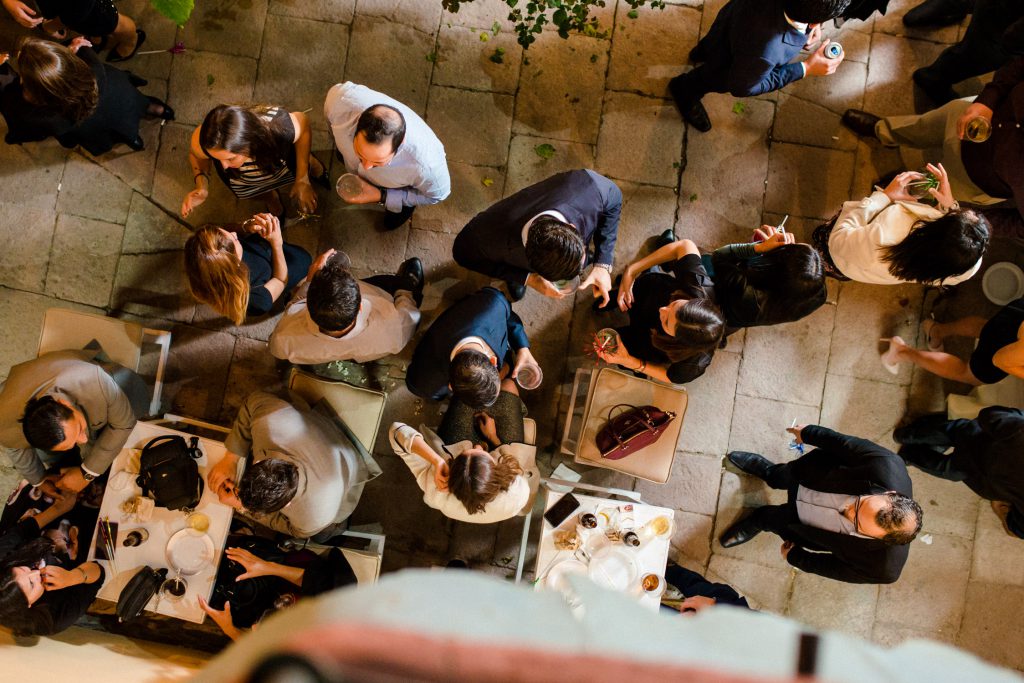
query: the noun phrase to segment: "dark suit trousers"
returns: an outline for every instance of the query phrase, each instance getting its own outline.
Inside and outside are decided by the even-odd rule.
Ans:
[[[1024,4],[1019,0],[976,0],[970,23],[962,40],[946,49],[927,70],[936,76],[943,79],[951,85],[975,76],[994,71],[1008,61],[1012,54],[1019,53],[1024,46],[1017,44],[1024,25]],[[1011,27],[1017,21],[1019,25]]]
[[[680,75],[678,83],[683,92],[683,98],[686,102],[691,103],[698,101],[705,95],[712,92],[727,92],[729,88],[724,84],[728,74],[717,71],[705,64],[701,64],[690,71]]]
[[[901,446],[898,453],[908,463],[929,474],[952,481],[962,481],[967,478],[967,473],[960,470],[954,465],[952,454],[947,455],[943,452],[953,446],[953,435],[960,429],[975,429],[971,420],[948,420],[943,412],[920,417],[908,426],[895,430],[894,438]]]

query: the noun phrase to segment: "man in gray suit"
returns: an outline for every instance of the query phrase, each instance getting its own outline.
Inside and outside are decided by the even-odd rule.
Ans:
[[[222,460],[208,472],[207,481],[222,503],[233,507],[257,522],[272,529],[298,538],[329,537],[337,524],[346,519],[355,508],[365,483],[377,465],[366,458],[332,420],[304,405],[298,406],[266,392],[255,392],[246,399],[225,442],[227,452]]]
[[[0,386],[0,449],[27,480],[52,498],[60,494],[58,489],[76,492],[81,490],[92,480],[106,471],[127,440],[136,423],[136,417],[128,397],[112,376],[92,360],[96,351],[56,351],[14,366],[4,384]],[[79,456],[81,465],[68,470],[62,476],[46,475],[46,470],[54,466],[76,464]]]

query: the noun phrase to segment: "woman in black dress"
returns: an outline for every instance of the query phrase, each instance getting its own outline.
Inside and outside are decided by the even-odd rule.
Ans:
[[[107,60],[113,62],[126,60],[134,56],[146,38],[145,32],[137,27],[131,18],[118,12],[113,0],[35,0],[39,12],[20,0],[1,0],[4,7],[18,23],[27,28],[39,27],[52,38],[63,42],[69,37],[68,30],[76,32],[95,41],[102,41],[102,46],[111,48]]]
[[[0,625],[11,629],[17,636],[53,635],[74,624],[94,600],[103,583],[104,569],[95,562],[77,563],[70,549],[56,547],[53,541],[40,537],[40,531],[71,509],[77,499],[73,493],[57,499],[46,511],[25,518],[0,537]]]
[[[191,290],[196,299],[206,304],[236,324],[241,324],[246,317],[264,315],[270,312],[275,301],[286,296],[307,274],[312,262],[310,254],[300,247],[284,243],[278,218],[270,214],[258,214],[237,226],[221,227],[213,225],[203,226],[190,237],[185,246],[185,268]]]
[[[613,363],[663,382],[679,384],[690,382],[704,373],[725,332],[724,316],[715,302],[713,284],[704,269],[696,243],[686,239],[671,241],[667,232],[663,237],[667,243],[651,254],[630,264],[623,274],[617,297],[619,309],[629,312],[630,325],[618,329],[619,341],[615,351],[599,353],[602,360]]]
[[[141,82],[128,73],[101,63],[84,38],[76,38],[69,47],[38,39],[25,38],[15,56],[17,70],[12,69],[6,54],[0,56],[0,111],[7,123],[6,142],[13,145],[55,137],[66,148],[81,146],[94,155],[102,155],[118,143],[123,143],[136,150],[144,149],[138,124],[144,117],[174,120],[174,111],[160,100],[143,95],[134,87]]]
[[[317,199],[310,183],[311,178],[329,190],[326,168],[311,153],[311,129],[308,119],[303,112],[291,112],[278,106],[256,106],[250,107],[219,105],[209,112],[201,125],[193,131],[189,156],[195,187],[183,200],[181,215],[186,217],[207,199],[210,173],[214,169],[228,188],[240,199],[267,197],[269,212],[283,219],[285,208],[278,190],[292,184],[291,194],[301,212],[312,213],[316,209]]]

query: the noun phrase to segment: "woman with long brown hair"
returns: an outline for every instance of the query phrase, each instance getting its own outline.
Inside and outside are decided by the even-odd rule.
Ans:
[[[271,214],[257,214],[238,226],[221,227],[207,224],[194,233],[185,244],[185,269],[193,296],[239,326],[247,316],[258,316],[269,313],[275,301],[286,295],[307,273],[312,262],[311,255],[300,247],[283,242],[279,220]]]
[[[133,75],[101,63],[85,38],[76,38],[69,47],[34,38],[25,38],[15,53],[16,70],[8,62],[9,54],[0,55],[0,111],[7,123],[8,131],[5,139],[8,144],[18,144],[55,137],[64,147],[73,148],[80,145],[92,154],[99,155],[109,151],[115,144],[123,143],[138,151],[144,148],[138,125],[143,118],[175,119],[173,110],[160,100],[144,95],[135,87],[146,83]]]
[[[329,188],[326,169],[311,153],[311,127],[304,112],[290,112],[279,106],[239,106],[219,105],[208,113],[203,122],[192,134],[189,158],[195,186],[183,200],[181,212],[185,218],[208,197],[210,173],[214,169],[228,188],[240,199],[266,197],[269,212],[283,218],[285,209],[278,190],[292,184],[291,194],[301,212],[312,213],[317,207],[317,198],[310,184],[310,178],[325,188]]]
[[[663,382],[680,384],[692,381],[704,373],[721,341],[725,331],[725,321],[721,310],[715,302],[712,282],[705,270],[696,244],[687,239],[677,240],[671,230],[660,235],[661,246],[657,250],[627,266],[618,289],[617,299],[620,310],[629,312],[630,325],[618,329],[619,337],[616,347],[600,354],[601,359],[621,366]]]
[[[498,400],[484,411],[475,411],[454,398],[443,419],[438,438],[428,430],[424,434],[404,423],[394,422],[389,433],[391,446],[411,470],[424,494],[424,503],[453,519],[473,523],[491,523],[510,518],[524,509],[540,479],[535,463],[536,448],[525,444],[524,408],[514,380],[504,379]]]

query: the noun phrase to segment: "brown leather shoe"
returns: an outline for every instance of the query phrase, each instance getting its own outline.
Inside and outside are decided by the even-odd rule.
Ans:
[[[848,109],[843,113],[841,123],[858,135],[858,136],[878,140],[876,132],[876,125],[882,118],[868,112],[856,109]]]

